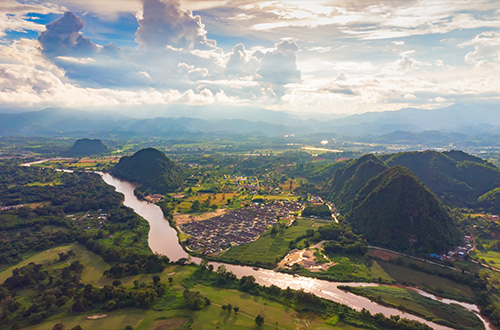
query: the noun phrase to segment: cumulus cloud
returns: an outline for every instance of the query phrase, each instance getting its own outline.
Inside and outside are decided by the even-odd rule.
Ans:
[[[226,66],[225,72],[227,76],[233,77],[246,76],[253,76],[255,73],[259,65],[259,58],[261,57],[261,53],[259,50],[257,53],[249,54],[247,52],[244,45],[240,43],[233,47],[232,51],[229,56]]]
[[[474,50],[466,54],[465,59],[466,63],[476,63],[482,61],[487,61],[500,62],[500,32],[494,31],[487,31],[481,33],[477,35],[471,40],[463,43],[459,45],[459,47],[474,46]]]
[[[46,30],[40,33],[38,39],[43,49],[44,53],[51,55],[77,55],[86,56],[91,55],[96,52],[97,46],[90,39],[83,36],[80,32],[83,28],[85,24],[82,19],[71,12],[68,11],[60,18],[46,25]]]
[[[195,46],[211,44],[206,37],[206,31],[199,15],[193,16],[192,12],[181,8],[180,3],[176,0],[144,0],[142,16],[139,20],[139,28],[136,34],[137,36],[136,40],[141,47],[162,48],[169,46],[180,48],[194,48]]]
[[[299,49],[296,43],[285,40],[279,43],[275,44],[275,47],[272,51],[265,53],[261,60],[260,66],[257,72],[261,80],[269,82],[278,85],[285,85],[291,83],[301,83],[301,72],[298,70],[296,60],[297,60],[296,53]]]

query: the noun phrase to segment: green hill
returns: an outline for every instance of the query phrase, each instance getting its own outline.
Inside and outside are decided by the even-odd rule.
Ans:
[[[500,187],[495,189],[494,189],[484,194],[478,198],[478,207],[479,207],[487,212],[495,214],[500,214]]]
[[[477,206],[477,199],[487,192],[500,186],[500,170],[493,165],[484,160],[460,151],[451,151],[442,153],[434,151],[426,151],[422,152],[406,152],[389,155],[385,155],[378,157],[391,167],[401,165],[409,169],[437,196],[446,204],[455,207],[468,207],[473,208]]]
[[[346,212],[350,211],[353,201],[358,193],[368,181],[388,168],[385,164],[373,155],[369,154],[352,161],[343,168],[336,171],[331,184],[329,194],[331,199],[336,205],[338,209],[345,213]]]
[[[79,156],[86,156],[97,155],[102,154],[108,152],[108,146],[104,145],[102,141],[98,139],[92,139],[85,138],[76,140],[74,144],[71,149],[67,153],[67,155],[72,157]]]
[[[461,235],[454,220],[440,204],[439,200],[425,187],[412,172],[400,165],[386,170],[372,179],[361,189],[353,203],[349,219],[353,226],[368,239],[369,243],[383,246],[400,251],[408,251],[413,248],[421,252],[439,252],[447,250],[460,243]]]
[[[166,156],[163,152],[153,148],[141,149],[132,156],[126,156],[121,158],[118,164],[116,164],[110,172],[115,176],[130,181],[142,184],[142,190],[150,189],[153,193],[165,193],[173,191],[179,187],[183,183],[184,179],[183,170]]]

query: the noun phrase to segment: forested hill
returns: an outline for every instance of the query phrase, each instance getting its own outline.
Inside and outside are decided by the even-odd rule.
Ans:
[[[335,202],[336,206],[345,213],[350,211],[354,200],[360,190],[373,178],[384,171],[389,168],[382,161],[373,155],[369,154],[356,160],[350,161],[344,168],[336,170],[330,188],[330,199]]]
[[[426,151],[422,152],[408,152],[379,156],[389,167],[401,165],[409,169],[439,198],[446,204],[455,207],[464,207],[473,208],[477,207],[478,198],[482,195],[495,188],[500,187],[500,170],[493,165],[480,158],[467,154],[461,151],[438,152],[434,151]]]
[[[72,147],[67,153],[68,156],[84,156],[97,155],[108,152],[108,146],[104,145],[102,141],[98,139],[91,139],[86,138],[82,139],[77,139]]]
[[[352,202],[360,190],[369,180],[388,168],[400,165],[409,169],[431,191],[444,203],[452,207],[467,207],[494,213],[500,213],[500,196],[494,189],[500,187],[500,170],[492,164],[482,159],[460,151],[439,152],[435,151],[424,151],[422,152],[405,152],[375,156],[370,154],[347,163],[345,167],[337,170],[329,187],[329,198],[335,202],[338,208],[344,212],[349,212],[352,206]]]
[[[355,198],[349,218],[353,226],[368,239],[369,243],[379,245],[400,251],[433,252],[440,252],[448,250],[461,243],[461,234],[455,221],[442,206],[437,198],[420,182],[416,176],[407,169],[401,166],[395,166],[382,172],[364,185]]]
[[[140,150],[131,156],[126,156],[120,159],[119,163],[115,165],[111,172],[115,176],[130,181],[138,183],[142,185],[141,190],[145,191],[148,189],[153,193],[165,193],[173,191],[179,187],[184,182],[184,174],[182,169],[172,161],[162,152],[153,148],[149,148]]]

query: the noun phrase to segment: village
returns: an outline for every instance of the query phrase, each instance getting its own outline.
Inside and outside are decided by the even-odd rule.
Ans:
[[[267,204],[261,204],[255,203],[248,207],[231,211],[222,215],[216,216],[203,221],[193,222],[180,225],[179,229],[190,237],[182,243],[190,250],[198,252],[204,255],[214,254],[222,251],[232,246],[251,242],[255,240],[271,226],[276,225],[279,220],[285,220],[289,226],[294,218],[294,214],[302,209],[302,204],[296,201],[277,201]]]

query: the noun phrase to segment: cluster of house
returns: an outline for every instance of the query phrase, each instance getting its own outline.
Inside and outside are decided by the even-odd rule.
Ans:
[[[246,208],[231,211],[225,214],[202,221],[188,223],[180,226],[180,230],[191,237],[183,243],[189,249],[206,255],[220,252],[234,245],[238,245],[251,242],[257,239],[268,227],[276,224],[278,219],[290,217],[302,208],[301,203],[290,201],[278,201],[273,203],[260,205],[255,204]]]
[[[473,247],[473,238],[470,236],[465,236],[464,239],[467,245],[463,246],[459,246],[454,250],[448,251],[448,252],[441,255],[433,254],[429,255],[432,257],[441,260],[452,260],[463,259],[469,252]]]

